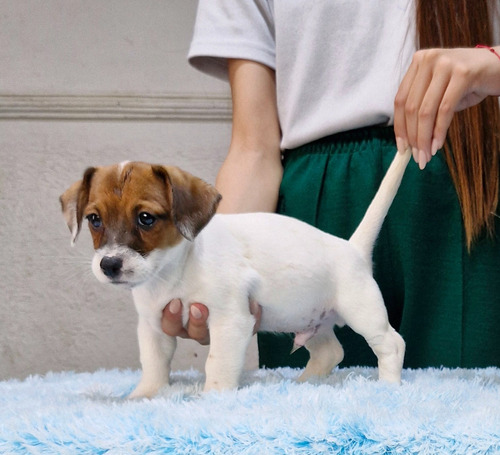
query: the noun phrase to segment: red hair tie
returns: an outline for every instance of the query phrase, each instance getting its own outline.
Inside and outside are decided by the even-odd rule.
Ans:
[[[485,45],[479,44],[474,47],[479,48],[483,48],[488,50],[492,53],[499,59],[500,59],[500,54],[497,52],[492,47]]]

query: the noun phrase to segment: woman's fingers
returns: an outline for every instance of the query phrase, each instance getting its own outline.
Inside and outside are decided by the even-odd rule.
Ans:
[[[161,325],[164,332],[168,335],[176,337],[189,338],[197,341],[203,345],[209,344],[210,340],[207,323],[208,315],[208,311],[207,307],[199,303],[195,303],[190,306],[190,310],[188,322],[186,327],[184,327],[182,317],[183,313],[182,308],[182,302],[178,299],[173,299],[163,310]]]
[[[422,169],[436,152],[444,144],[447,132],[455,112],[478,103],[485,97],[485,92],[498,90],[488,77],[488,84],[482,83],[481,74],[489,71],[488,67],[497,62],[487,62],[484,55],[479,54],[477,49],[429,49],[416,52],[408,70],[400,85],[394,104],[394,127],[399,151],[405,150],[408,146],[412,148],[414,158]]]
[[[161,324],[163,332],[170,336],[186,338],[192,339],[203,345],[210,345],[210,336],[207,322],[209,315],[208,307],[200,303],[194,303],[189,306],[189,317],[186,327],[183,326],[183,314],[182,303],[180,299],[174,299],[166,305],[163,311]],[[249,303],[250,312],[255,318],[254,334],[259,330],[262,314],[262,308],[257,302],[252,299]]]
[[[187,334],[183,326],[182,319],[182,302],[178,299],[174,299],[166,305],[163,311],[161,325],[162,325],[162,329],[167,335],[174,336],[178,336],[186,338]]]
[[[450,76],[449,72],[444,70],[435,74],[431,79],[428,85],[418,108],[416,127],[413,133],[412,141],[419,152],[419,165],[422,170],[433,156],[433,141],[435,138],[435,129],[438,118],[442,118],[445,113],[443,107],[449,105],[446,95],[448,91],[450,82]]]
[[[406,113],[406,102],[416,74],[417,72],[417,64],[414,58],[408,70],[401,83],[395,98],[394,107],[394,125],[395,135],[399,152],[403,153],[410,145],[407,132]]]
[[[193,303],[190,307],[190,311],[187,328],[188,337],[196,341],[202,345],[206,345],[210,344],[210,337],[207,323],[208,315],[208,308],[204,305],[197,303]]]
[[[455,68],[447,84],[437,111],[434,118],[434,123],[432,135],[431,150],[433,156],[445,143],[447,133],[455,113],[463,108],[462,105],[468,99],[470,99],[470,81],[466,69]],[[471,105],[477,104],[480,100],[475,101]]]

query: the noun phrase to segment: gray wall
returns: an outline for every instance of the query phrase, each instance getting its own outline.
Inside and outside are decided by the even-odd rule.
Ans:
[[[130,292],[99,284],[90,271],[92,252],[90,237],[86,227],[75,247],[71,248],[69,233],[61,216],[58,197],[90,165],[108,164],[128,159],[177,165],[212,182],[228,147],[230,132],[230,103],[226,84],[201,75],[187,65],[186,59],[196,8],[196,0],[38,0],[5,0],[0,3],[0,173],[0,343],[0,379],[63,370],[90,371],[100,368],[139,368],[136,335],[136,317]],[[202,368],[207,349],[186,340],[180,347],[173,365],[175,369]],[[247,361],[254,367],[254,352]]]

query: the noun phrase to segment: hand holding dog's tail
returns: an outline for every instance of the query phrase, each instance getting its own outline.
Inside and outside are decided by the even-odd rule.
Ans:
[[[391,164],[384,177],[376,194],[368,208],[361,222],[351,237],[349,241],[365,258],[367,261],[371,262],[373,248],[385,218],[397,192],[406,168],[411,156],[410,148],[403,153],[397,152]]]

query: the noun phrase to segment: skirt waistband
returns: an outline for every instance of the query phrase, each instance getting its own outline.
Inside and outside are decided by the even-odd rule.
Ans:
[[[286,149],[284,152],[285,157],[289,154],[329,153],[327,154],[351,152],[359,147],[365,142],[373,143],[374,141],[386,144],[395,144],[394,130],[392,126],[383,127],[379,126],[373,126],[337,133],[317,140],[292,149]]]

